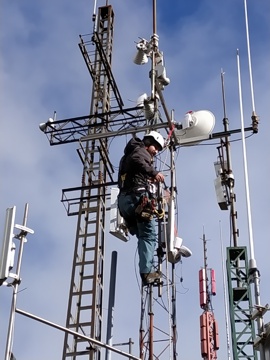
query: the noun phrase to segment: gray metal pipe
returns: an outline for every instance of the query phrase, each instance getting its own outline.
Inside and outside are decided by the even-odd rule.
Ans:
[[[111,346],[112,344],[113,332],[113,314],[115,303],[115,294],[116,280],[117,258],[117,253],[118,252],[114,251],[112,252],[111,261],[110,283],[109,295],[108,304],[108,309],[107,330],[107,336],[106,341],[107,345]],[[110,349],[106,349],[106,353],[105,360],[110,360],[111,358],[111,351]]]
[[[77,332],[73,331],[62,326],[56,324],[44,319],[29,313],[19,309],[14,310],[20,314],[45,324],[57,329],[65,332],[77,337],[87,340],[91,343],[95,344],[101,347],[103,347],[133,360],[141,360],[141,359],[137,357],[127,353],[108,345],[97,340],[89,337]]]

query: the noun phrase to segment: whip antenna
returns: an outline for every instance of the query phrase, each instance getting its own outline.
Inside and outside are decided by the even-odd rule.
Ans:
[[[259,123],[258,116],[256,115],[255,106],[254,94],[253,83],[252,69],[251,62],[250,48],[249,33],[248,19],[247,8],[247,4],[246,0],[244,0],[245,17],[246,33],[247,42],[248,62],[249,69],[250,83],[251,92],[252,110],[252,117],[251,115],[253,131],[255,133],[259,132],[258,131],[258,121]]]
[[[224,80],[224,76],[225,72],[224,73],[223,69],[221,69],[221,77],[222,93],[222,97],[223,107],[224,119],[226,119],[227,118],[226,113],[226,107],[225,92]]]
[[[242,141],[243,151],[244,169],[245,181],[246,195],[247,211],[248,221],[249,241],[250,249],[249,272],[249,282],[254,284],[255,306],[261,307],[260,292],[260,274],[256,263],[254,251],[254,246],[253,235],[251,214],[250,197],[249,191],[248,172],[247,165],[246,150],[244,130],[243,110],[242,101],[241,83],[240,62],[239,51],[237,48],[237,58],[238,80],[239,91],[240,109],[241,125]],[[260,356],[261,360],[265,360],[264,353],[263,344],[260,342],[264,332],[264,324],[262,315],[262,311],[261,313],[256,314],[257,328],[259,336],[259,346]]]
[[[244,129],[243,108],[242,100],[241,81],[240,64],[240,60],[239,49],[237,49],[237,58],[238,80],[239,93],[240,111],[241,124],[242,142],[243,153],[244,171],[245,178],[246,200],[247,204],[248,226],[249,233],[250,247],[250,255],[251,259],[255,259],[254,252],[253,231],[252,227],[251,210],[250,202],[249,185],[248,177],[247,160],[246,151],[245,136]],[[254,264],[255,266],[253,267],[256,267],[256,263]]]

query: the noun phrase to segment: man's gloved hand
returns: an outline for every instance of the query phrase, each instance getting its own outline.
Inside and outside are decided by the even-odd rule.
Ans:
[[[155,177],[154,176],[155,181],[160,182],[164,182],[164,175],[160,172],[158,173],[157,173]]]

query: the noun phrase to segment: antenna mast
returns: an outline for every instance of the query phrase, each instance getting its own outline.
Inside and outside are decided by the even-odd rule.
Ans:
[[[255,335],[254,327],[252,322],[246,320],[250,318],[250,309],[252,309],[252,301],[250,287],[247,281],[248,277],[248,263],[247,248],[238,246],[238,239],[239,233],[236,222],[237,214],[235,207],[236,198],[234,191],[234,177],[231,165],[231,160],[230,139],[229,135],[225,135],[220,141],[220,145],[218,148],[218,160],[215,164],[217,178],[215,182],[218,198],[219,205],[221,210],[225,210],[230,209],[231,234],[233,242],[227,249],[227,273],[230,310],[230,320],[232,337],[233,353],[233,358],[237,360],[248,354],[249,359],[257,359],[257,354],[253,347],[253,342]],[[226,115],[225,93],[224,80],[224,73],[222,70],[221,74],[224,117],[223,121],[225,134],[229,134],[229,121]]]
[[[221,145],[218,149],[219,155],[218,159],[220,166],[220,173],[222,178],[222,182],[226,185],[226,197],[230,206],[231,222],[231,226],[232,238],[233,246],[237,246],[239,234],[239,230],[238,230],[236,221],[237,217],[237,213],[235,209],[235,205],[236,199],[234,191],[234,177],[232,169],[231,152],[230,145],[229,136],[225,136],[223,141],[221,137]],[[225,73],[221,71],[222,96],[223,102],[224,116],[223,120],[224,130],[225,134],[229,132],[229,121],[227,117],[226,110],[225,88],[224,81],[224,77]]]
[[[204,266],[199,272],[199,279],[200,301],[200,305],[204,312],[200,317],[201,339],[201,355],[204,360],[213,360],[217,359],[217,355],[216,351],[219,349],[219,345],[218,326],[214,316],[213,310],[212,308],[211,297],[216,294],[216,288],[215,271],[212,269],[208,269],[207,258],[207,253],[205,233],[203,235],[204,262]],[[209,273],[210,275],[210,281],[209,278]]]
[[[174,147],[170,145],[170,179],[171,183],[170,192],[170,203],[168,207],[168,219],[164,219],[164,215],[161,189],[159,188],[158,204],[160,216],[158,219],[158,247],[157,251],[158,261],[158,268],[161,272],[165,254],[166,268],[165,278],[158,286],[158,297],[162,296],[161,289],[165,283],[168,296],[168,305],[169,329],[165,332],[158,328],[157,324],[157,320],[154,315],[154,286],[150,285],[146,290],[142,291],[141,312],[140,341],[140,355],[152,360],[167,351],[170,360],[177,360],[176,339],[177,341],[176,316],[176,298],[175,275],[175,262],[180,261],[181,255],[179,255],[177,261],[174,257],[170,271],[168,267],[168,253],[173,257],[172,253],[174,250],[175,228],[174,218],[175,216],[175,203],[176,189],[175,178]],[[160,99],[167,121],[167,126],[172,127],[171,118],[167,109],[162,92],[164,86],[169,85],[169,80],[166,76],[166,72],[163,62],[163,53],[159,50],[158,43],[156,12],[156,0],[153,0],[153,34],[148,44],[143,38],[143,43],[147,45],[148,50],[147,54],[151,59],[151,68],[150,72],[151,86],[151,96],[147,98],[144,102],[145,107],[153,103],[153,112],[144,114],[149,121],[150,127],[160,121],[158,106]],[[155,334],[162,334],[166,334],[165,340],[165,348],[159,349],[160,355],[154,355],[154,342]],[[145,303],[148,303],[148,322],[145,318]],[[135,63],[144,65],[145,61],[139,62],[137,55]],[[146,320],[148,329],[144,329],[143,324]],[[157,354],[157,345],[155,349],[155,354]],[[148,335],[148,340],[146,341]]]
[[[256,114],[255,107],[254,93],[253,82],[252,70],[251,61],[251,56],[250,47],[249,34],[248,17],[247,8],[247,4],[246,0],[244,0],[245,21],[246,29],[247,48],[248,54],[249,73],[250,79],[251,98],[252,104],[252,115],[251,117],[252,121],[252,125],[254,133],[256,133],[258,132],[258,128],[259,118]]]

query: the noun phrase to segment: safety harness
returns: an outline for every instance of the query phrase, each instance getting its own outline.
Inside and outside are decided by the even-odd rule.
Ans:
[[[141,219],[145,221],[150,221],[154,218],[152,217],[156,217],[159,219],[163,218],[165,213],[163,207],[159,209],[158,208],[158,202],[156,197],[154,193],[150,190],[148,190],[148,191],[141,195],[139,202],[135,210],[136,216]],[[154,184],[149,184],[152,185]],[[151,185],[150,188],[151,190]]]

